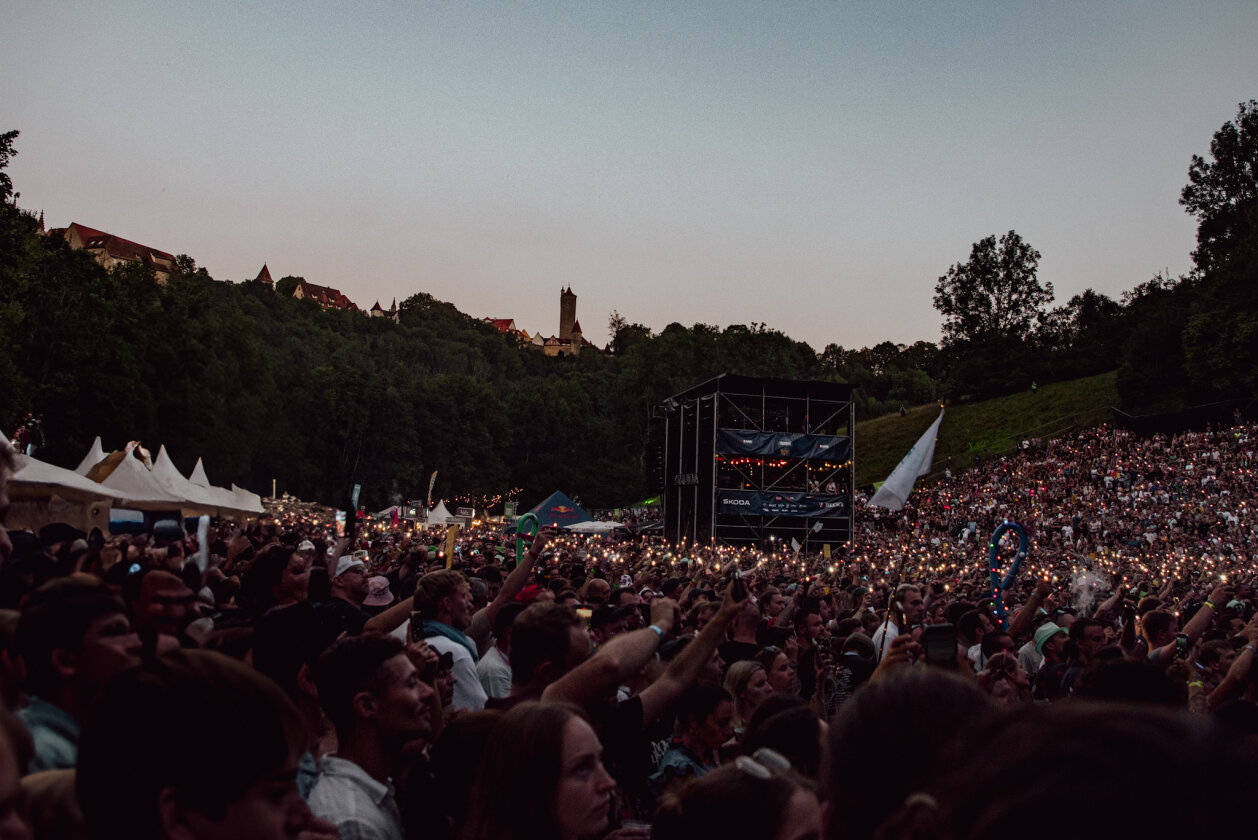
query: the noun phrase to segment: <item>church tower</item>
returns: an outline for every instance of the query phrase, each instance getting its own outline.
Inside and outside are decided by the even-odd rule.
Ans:
[[[560,301],[560,326],[558,338],[565,340],[572,340],[573,327],[576,322],[576,313],[577,297],[571,290],[570,286],[561,292]]]

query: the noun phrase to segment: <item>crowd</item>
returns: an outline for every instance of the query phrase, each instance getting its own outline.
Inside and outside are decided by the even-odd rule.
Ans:
[[[918,490],[903,512],[859,507],[852,544],[821,552],[573,537],[547,529],[519,541],[484,526],[448,535],[381,522],[338,538],[330,522],[299,506],[249,524],[215,523],[203,544],[178,528],[131,536],[84,534],[64,525],[0,536],[0,837],[175,838],[613,838],[893,838],[1171,834],[1247,828],[1247,795],[1258,772],[1258,639],[1254,451],[1258,426],[1147,438],[1104,427],[1056,441],[1027,440],[1016,454]],[[991,588],[988,535],[1008,519],[1029,533],[1030,553],[1005,590]],[[1002,576],[1017,547],[1003,542],[992,551]],[[0,461],[0,514],[7,505],[3,489],[12,449]]]

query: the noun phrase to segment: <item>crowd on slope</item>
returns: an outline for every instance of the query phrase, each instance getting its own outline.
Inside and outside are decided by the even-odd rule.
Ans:
[[[182,531],[110,537],[57,525],[0,539],[0,838],[530,838],[654,838],[1039,837],[1069,832],[1167,835],[1199,829],[1205,812],[1211,831],[1239,830],[1250,822],[1243,804],[1257,774],[1258,692],[1253,452],[1258,426],[1148,439],[1105,427],[1059,441],[1027,441],[1017,454],[919,490],[904,512],[861,509],[853,544],[831,558],[779,550],[614,542],[542,532],[519,542],[480,528],[463,533],[448,557],[437,533],[381,529],[339,540],[317,521],[218,522],[203,547]],[[1006,519],[1028,532],[1029,555],[1005,590],[991,588],[988,537]],[[1000,573],[1017,548],[1005,542],[991,550]]]

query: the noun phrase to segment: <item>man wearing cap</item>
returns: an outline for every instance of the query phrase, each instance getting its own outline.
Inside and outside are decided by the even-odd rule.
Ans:
[[[355,554],[341,556],[333,569],[330,582],[331,598],[319,605],[320,620],[332,623],[351,635],[360,634],[371,616],[362,607],[367,594],[367,571],[364,559]]]
[[[1069,637],[1066,629],[1050,621],[1043,624],[1035,632],[1034,639],[1036,650],[1043,658],[1043,663],[1035,676],[1033,695],[1036,700],[1056,700],[1063,696],[1062,681],[1067,665],[1065,653],[1067,641]]]

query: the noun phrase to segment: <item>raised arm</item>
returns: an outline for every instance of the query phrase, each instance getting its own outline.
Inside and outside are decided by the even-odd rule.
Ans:
[[[745,608],[746,600],[735,600],[733,582],[727,587],[722,603],[717,612],[697,635],[676,657],[660,677],[640,693],[643,710],[643,726],[650,726],[666,708],[672,705],[689,686],[695,682],[721,641],[733,619]]]
[[[621,684],[637,673],[655,653],[664,637],[670,633],[677,622],[679,609],[675,600],[657,597],[651,603],[651,626],[616,636],[598,649],[591,657],[547,687],[542,696],[543,702],[569,702],[587,708],[605,699]]]
[[[502,607],[514,600],[527,584],[538,559],[555,533],[554,528],[541,528],[535,536],[532,543],[513,571],[506,577],[498,594],[493,601],[473,615],[467,635],[476,641],[480,652],[487,650],[495,617]]]

